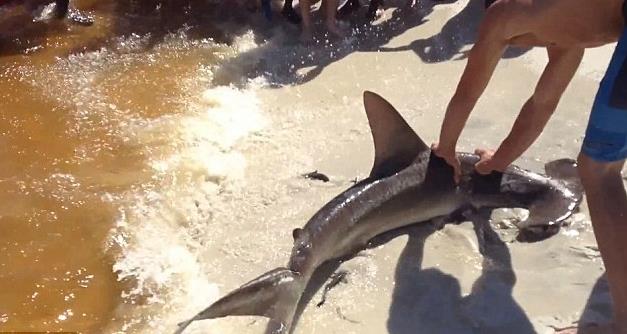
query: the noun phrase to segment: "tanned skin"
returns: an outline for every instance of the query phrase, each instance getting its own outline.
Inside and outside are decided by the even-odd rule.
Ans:
[[[489,82],[497,65],[507,46],[546,47],[549,59],[532,95],[523,106],[509,134],[495,151],[483,149],[475,150],[482,157],[475,167],[478,172],[484,174],[503,170],[526,151],[540,135],[556,108],[564,91],[572,79],[581,62],[585,49],[616,42],[623,31],[625,24],[622,12],[623,0],[498,0],[489,7],[479,29],[478,39],[469,54],[467,63],[456,90],[447,108],[438,143],[433,145],[435,153],[446,160],[459,174],[460,166],[455,154],[457,142],[470,114]],[[627,247],[623,247],[627,240],[627,196],[620,176],[625,160],[608,163],[596,161],[582,153],[579,157],[579,170],[586,192],[590,214],[596,237],[606,267],[614,308],[614,323],[605,327],[573,329],[570,333],[604,333],[627,334]]]

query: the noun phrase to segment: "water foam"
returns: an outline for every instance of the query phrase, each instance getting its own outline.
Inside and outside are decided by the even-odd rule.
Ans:
[[[213,58],[220,62],[256,46],[251,32],[237,38],[232,46],[216,45],[211,39],[192,43],[179,32],[152,50],[137,52],[143,46],[142,37],[133,36],[117,41],[117,50],[103,49],[59,60],[51,69],[59,78],[59,82],[50,82],[48,73],[23,72],[24,76],[74,112],[71,133],[88,138],[91,131],[105,133],[105,138],[87,141],[84,148],[76,152],[78,164],[97,160],[102,151],[118,154],[111,142],[117,142],[134,157],[145,159],[143,171],[121,169],[122,176],[142,174],[122,185],[99,193],[102,199],[119,209],[104,251],[114,256],[115,262],[113,268],[120,280],[131,283],[122,296],[125,302],[117,313],[122,323],[113,325],[111,331],[117,333],[150,333],[171,331],[177,323],[205,307],[219,296],[218,287],[207,279],[206,267],[199,258],[203,246],[212,243],[211,222],[213,213],[221,200],[220,192],[241,180],[246,170],[246,157],[238,148],[238,143],[268,125],[256,92],[263,80],[254,80],[244,87],[225,86],[206,89],[198,88],[211,81],[212,71],[217,64],[199,64],[196,73],[180,82],[186,92],[180,94],[182,109],[154,117],[144,117],[138,112],[117,107],[108,94],[108,85],[116,85],[101,79],[122,73],[136,64],[157,60],[161,51],[166,55],[200,48],[213,52]],[[55,179],[72,185],[75,180],[59,174]],[[203,329],[208,330],[212,325],[205,321]]]
[[[207,275],[199,259],[199,251],[204,243],[211,242],[202,231],[210,228],[212,208],[219,199],[219,190],[242,177],[246,166],[246,158],[237,150],[236,143],[248,135],[263,128],[266,123],[262,115],[260,105],[253,89],[242,90],[231,87],[217,87],[203,92],[195,112],[166,116],[138,124],[141,128],[129,128],[130,133],[135,133],[135,144],[153,149],[149,163],[154,172],[153,177],[154,184],[139,191],[130,192],[122,202],[131,204],[121,208],[112,239],[122,251],[114,267],[121,279],[132,278],[137,284],[125,297],[131,300],[138,296],[148,296],[148,305],[161,305],[169,310],[176,310],[167,321],[148,321],[149,331],[171,329],[176,322],[196,312],[218,296],[218,288],[206,279]],[[167,148],[161,152],[156,152],[154,143],[164,139],[154,134],[160,134],[173,142],[174,150]]]
[[[175,139],[175,152],[152,153],[150,164],[154,171],[153,179],[156,185],[126,195],[124,202],[129,204],[120,209],[120,214],[111,240],[123,251],[113,268],[121,279],[132,278],[137,284],[125,297],[148,296],[148,304],[157,304],[176,311],[171,321],[147,322],[151,330],[168,330],[176,322],[196,312],[218,296],[218,287],[205,279],[206,274],[199,260],[198,252],[203,244],[212,241],[204,239],[204,234],[199,232],[210,228],[212,207],[219,198],[219,189],[242,178],[247,160],[237,149],[236,143],[255,131],[261,130],[266,124],[259,102],[253,89],[243,90],[231,87],[218,87],[204,91],[199,104],[201,111],[151,120],[143,129],[130,129],[135,135],[136,144],[154,148],[155,132]]]

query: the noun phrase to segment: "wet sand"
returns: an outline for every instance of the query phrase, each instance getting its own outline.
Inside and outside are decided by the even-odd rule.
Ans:
[[[187,29],[172,22],[173,32],[147,35],[145,27],[161,20],[147,9],[116,26],[113,9],[83,2],[86,8],[93,8],[102,25],[46,39],[45,47],[27,56],[19,55],[25,48],[2,54],[2,154],[0,194],[5,200],[0,212],[3,256],[0,286],[14,287],[0,291],[0,330],[75,330],[87,333],[162,333],[246,281],[288,261],[292,229],[303,225],[320,206],[370,171],[373,150],[361,99],[362,90],[372,90],[389,99],[427,143],[436,139],[443,112],[464,66],[463,53],[469,49],[482,12],[482,1],[460,2],[434,6],[426,4],[410,12],[388,10],[374,25],[343,41],[304,47],[295,43],[297,30],[284,24],[269,28],[255,19],[256,30],[234,37],[215,33],[239,27],[239,18],[220,23],[220,29],[202,28],[202,16],[180,16],[193,22]],[[340,265],[348,273],[348,282],[333,289],[322,307],[317,308],[318,293],[302,314],[296,333],[548,333],[579,320],[603,322],[609,319],[610,306],[604,272],[585,207],[572,224],[550,240],[529,244],[514,241],[515,230],[503,227],[497,218],[476,232],[471,223],[450,225],[436,232],[428,225],[408,229],[391,240]],[[463,135],[459,148],[495,147],[506,134],[523,102],[530,94],[546,59],[542,50],[511,50],[503,60]],[[540,172],[545,161],[577,155],[596,88],[611,54],[612,46],[591,50],[542,137],[517,163]],[[190,333],[263,333],[264,319],[245,318],[203,322],[190,328]],[[330,176],[329,184],[306,180],[299,175],[316,169]],[[130,34],[133,20],[148,22],[136,25],[137,35]]]

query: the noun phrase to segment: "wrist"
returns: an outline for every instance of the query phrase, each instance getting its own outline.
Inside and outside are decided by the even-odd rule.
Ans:
[[[456,150],[456,144],[457,144],[456,140],[451,140],[444,138],[441,135],[438,145],[438,150],[442,152],[450,153],[454,153]]]
[[[516,159],[513,159],[502,153],[502,151],[497,151],[492,157],[490,163],[493,170],[501,172],[504,172],[507,167]]]

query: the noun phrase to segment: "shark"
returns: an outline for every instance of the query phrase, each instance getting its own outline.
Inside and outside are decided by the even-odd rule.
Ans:
[[[297,320],[297,308],[314,273],[320,266],[330,261],[345,258],[367,247],[370,240],[386,232],[422,222],[457,217],[459,213],[487,208],[502,208],[520,207],[529,209],[529,217],[517,223],[521,240],[537,241],[554,234],[578,208],[583,196],[583,190],[577,177],[576,162],[570,158],[550,162],[545,165],[545,175],[511,165],[505,171],[484,175],[478,174],[473,167],[480,160],[476,154],[457,152],[462,168],[462,176],[455,182],[452,169],[445,161],[434,154],[390,103],[375,93],[366,90],[363,96],[364,106],[373,137],[375,157],[369,176],[358,182],[329,201],[302,227],[293,230],[293,248],[287,265],[265,273],[224,296],[191,318],[179,324],[174,334],[180,334],[194,321],[232,316],[263,316],[269,318],[266,333],[293,333]]]

